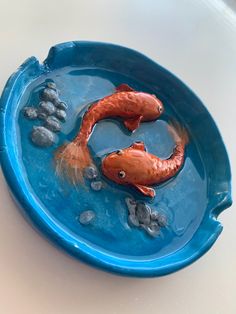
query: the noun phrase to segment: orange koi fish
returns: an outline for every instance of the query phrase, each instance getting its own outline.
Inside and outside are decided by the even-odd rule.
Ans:
[[[57,172],[64,174],[74,183],[79,181],[83,181],[83,172],[86,167],[93,164],[91,156],[87,145],[94,126],[98,121],[108,118],[118,117],[123,119],[125,127],[129,130],[132,131],[136,130],[139,126],[140,122],[156,120],[162,113],[164,109],[162,102],[154,95],[142,92],[135,91],[126,84],[122,84],[116,88],[116,93],[109,96],[105,97],[94,104],[88,109],[83,118],[79,132],[72,142],[59,148],[56,152],[55,157]]]
[[[112,153],[103,159],[102,164],[102,171],[105,176],[111,180],[119,184],[132,186],[134,187],[145,196],[154,197],[155,195],[155,190],[149,186],[159,184],[171,178],[177,174],[181,168],[184,162],[184,157],[185,147],[188,141],[188,136],[186,131],[178,125],[174,127],[170,125],[168,128],[176,143],[174,150],[170,158],[163,160],[147,152],[143,142],[136,142],[129,147]]]

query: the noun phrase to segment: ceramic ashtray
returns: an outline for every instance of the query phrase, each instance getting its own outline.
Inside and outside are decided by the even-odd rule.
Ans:
[[[41,65],[35,57],[30,58],[9,78],[2,95],[0,105],[1,147],[1,166],[12,193],[19,206],[32,222],[48,239],[75,257],[105,270],[124,275],[146,277],[165,275],[180,269],[196,260],[212,246],[223,229],[217,218],[222,211],[231,205],[231,178],[229,160],[220,134],[212,118],[202,103],[190,89],[175,76],[147,57],[133,50],[112,44],[93,42],[68,42],[51,47],[47,58]]]

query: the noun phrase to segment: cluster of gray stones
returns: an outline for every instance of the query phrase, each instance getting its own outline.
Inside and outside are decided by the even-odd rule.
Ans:
[[[38,146],[43,147],[49,147],[55,143],[56,133],[61,132],[61,123],[66,121],[67,114],[66,113],[67,108],[67,104],[61,101],[59,97],[59,93],[54,82],[47,82],[45,87],[40,95],[40,102],[37,107],[24,107],[23,111],[26,118],[30,120],[34,120],[38,119],[42,121],[42,126],[34,126],[30,136],[33,143]]]
[[[130,225],[134,227],[139,227],[145,230],[150,236],[155,237],[160,236],[160,229],[167,226],[167,220],[166,216],[156,211],[152,211],[149,206],[142,202],[138,202],[131,198],[127,198],[125,199],[129,212],[128,220]],[[86,210],[82,212],[77,218],[79,222],[83,225],[89,225],[95,220],[96,216],[95,212],[92,210]],[[90,175],[91,180],[91,174],[93,170],[87,170]]]
[[[161,214],[156,211],[152,211],[150,207],[144,203],[142,202],[138,202],[131,198],[127,198],[125,199],[129,212],[129,224],[132,226],[143,228],[149,235],[153,237],[157,237],[160,233],[161,228],[166,226],[167,224],[167,219],[165,215]]]

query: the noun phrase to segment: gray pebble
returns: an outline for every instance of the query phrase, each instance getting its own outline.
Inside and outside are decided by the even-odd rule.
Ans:
[[[61,126],[60,122],[56,117],[52,116],[53,117],[48,117],[45,122],[44,126],[48,129],[54,132],[59,132],[61,130]]]
[[[131,215],[135,216],[136,212],[136,201],[134,199],[127,197],[125,200],[126,203],[130,214]]]
[[[38,115],[38,110],[36,108],[32,107],[26,107],[23,109],[24,115],[25,117],[31,120],[33,120],[37,119]]]
[[[151,214],[151,219],[154,220],[158,220],[159,218],[159,213],[157,211],[153,211]]]
[[[160,233],[160,229],[159,225],[155,222],[153,222],[148,226],[144,224],[141,225],[142,228],[145,229],[145,230],[149,235],[153,237],[157,237]]]
[[[57,90],[56,85],[54,82],[47,82],[46,86],[50,89],[52,89],[56,91]]]
[[[127,197],[125,200],[128,206],[136,206],[137,202],[132,198]]]
[[[82,211],[84,212],[80,213],[79,220],[80,223],[84,225],[86,225],[90,223],[94,220],[95,216],[95,215],[94,211],[90,210],[86,210],[88,211]]]
[[[97,169],[93,166],[88,166],[90,167],[86,167],[84,171],[84,176],[88,179],[93,179],[97,178],[98,174],[98,173]]]
[[[42,112],[38,112],[38,118],[41,120],[46,120],[48,116],[47,115],[46,113]]]
[[[66,116],[67,116],[65,111],[60,109],[57,109],[55,114],[58,119],[64,121],[66,120]]]
[[[59,99],[58,92],[53,89],[49,88],[45,88],[42,92],[41,97],[41,99],[45,101],[49,101],[53,103],[55,103],[59,102]]]
[[[51,115],[55,113],[56,109],[52,102],[48,101],[43,101],[39,103],[39,112],[41,113],[45,113],[47,115]]]
[[[157,222],[160,227],[165,227],[167,224],[167,219],[165,215],[161,214],[159,214]]]
[[[91,182],[91,187],[94,191],[98,191],[102,189],[102,182],[100,181],[95,181]]]
[[[31,139],[34,144],[38,146],[45,147],[51,146],[55,141],[55,137],[53,133],[49,130],[47,128],[40,126],[36,126],[38,127],[33,127],[33,129],[31,135]]]
[[[140,223],[145,225],[149,225],[151,221],[150,217],[151,213],[151,208],[143,203],[138,203],[136,207],[136,215]]]
[[[136,216],[131,214],[128,216],[129,222],[132,226],[133,225],[137,227],[140,225],[138,220]]]
[[[62,110],[66,111],[68,107],[66,103],[64,102],[58,101],[60,102],[56,103],[57,108],[58,108]]]

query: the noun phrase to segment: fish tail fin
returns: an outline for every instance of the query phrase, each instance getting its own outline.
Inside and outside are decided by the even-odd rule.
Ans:
[[[184,146],[188,144],[189,140],[189,136],[187,130],[182,126],[175,120],[171,120],[168,126],[168,130],[171,135],[176,143],[176,145],[180,145],[180,144]]]
[[[87,145],[77,140],[67,144],[63,145],[56,150],[54,158],[56,165],[56,170],[57,174],[61,175],[67,178],[71,183],[75,184],[80,182],[81,183],[84,181],[83,174],[86,167],[92,164],[92,162],[89,151]]]

